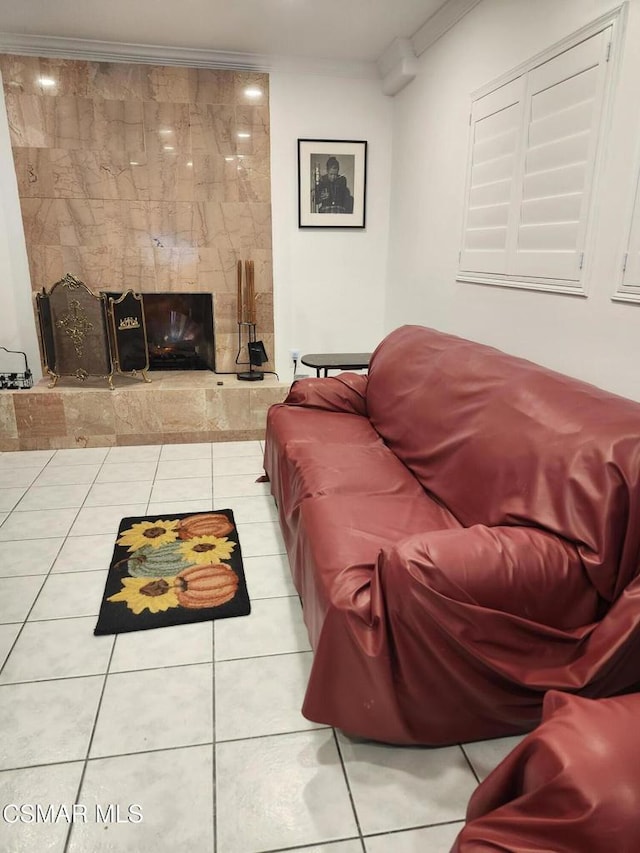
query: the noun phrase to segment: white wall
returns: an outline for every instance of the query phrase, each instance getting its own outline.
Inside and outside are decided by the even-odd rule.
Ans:
[[[383,327],[390,199],[391,139],[393,101],[381,93],[380,80],[275,71],[270,76],[271,147],[276,364],[283,380],[291,377],[290,349],[298,348],[303,353],[352,351],[371,351],[384,335]],[[297,138],[368,140],[368,156],[366,229],[298,229]],[[312,368],[301,369],[313,375]]]
[[[37,380],[42,375],[33,308],[31,301],[31,289],[20,207],[3,92],[0,79],[0,302],[0,345],[10,350],[17,350],[26,353],[29,367]],[[7,355],[0,352],[0,370],[16,370],[16,365],[22,370],[24,361],[20,358],[11,357],[11,361],[5,361]]]
[[[599,191],[593,242],[586,272],[588,298],[455,282],[462,221],[471,93],[613,8],[616,3],[604,0],[484,0],[421,57],[418,77],[394,99],[394,122],[391,225],[385,320],[386,331],[408,322],[420,323],[499,347],[640,401],[640,306],[610,301],[621,268],[623,236],[634,186],[634,167],[640,166],[640,0],[630,0]]]

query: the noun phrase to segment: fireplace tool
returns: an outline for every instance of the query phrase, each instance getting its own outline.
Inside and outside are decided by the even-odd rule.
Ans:
[[[243,277],[243,261],[237,260],[237,313],[238,335],[238,353],[236,357],[236,364],[249,364],[249,370],[237,373],[237,379],[247,381],[259,381],[264,379],[264,373],[259,370],[254,370],[254,366],[260,366],[268,360],[266,352],[262,341],[256,340],[256,305],[254,261],[249,259],[244,262],[244,281]],[[242,338],[243,328],[247,339],[248,362],[239,361],[242,348]]]

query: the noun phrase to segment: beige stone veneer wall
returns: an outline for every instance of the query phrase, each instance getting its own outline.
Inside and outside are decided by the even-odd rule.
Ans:
[[[256,276],[258,335],[273,358],[273,320],[268,75],[206,69],[11,56],[3,55],[0,61],[30,267],[32,291],[48,288],[66,273],[74,274],[95,291],[133,288],[140,292],[214,292],[217,370],[237,370],[236,260],[254,259]]]

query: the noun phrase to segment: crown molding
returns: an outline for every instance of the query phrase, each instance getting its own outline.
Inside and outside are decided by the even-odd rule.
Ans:
[[[190,48],[165,45],[155,45],[0,32],[0,53],[86,60],[101,62],[123,62],[172,65],[243,71],[297,73],[371,79],[382,78],[383,92],[393,95],[414,78],[417,72],[416,59],[478,4],[482,0],[449,0],[428,19],[410,39],[396,39],[376,62],[352,60],[335,60]]]
[[[269,69],[269,58],[265,56],[240,53],[165,46],[135,44],[50,36],[37,36],[7,33],[0,33],[0,53],[63,58],[81,59],[110,62],[158,63],[204,67],[264,71]]]
[[[423,53],[477,5],[482,0],[449,0],[430,17],[416,32],[411,39],[415,55],[419,56]]]
[[[0,53],[86,60],[102,62],[122,62],[173,65],[219,69],[263,72],[278,71],[289,73],[298,73],[373,78],[377,76],[376,66],[374,62],[331,60],[199,49],[159,45],[150,45],[48,36],[35,36],[0,32]]]

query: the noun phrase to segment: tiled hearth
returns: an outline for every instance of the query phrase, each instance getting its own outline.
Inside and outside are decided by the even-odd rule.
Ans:
[[[283,401],[290,386],[270,376],[259,382],[240,381],[234,376],[215,374],[209,371],[152,371],[150,385],[132,377],[118,376],[114,378],[115,390],[110,391],[105,380],[87,380],[84,384],[70,379],[63,380],[53,389],[48,388],[48,380],[41,380],[32,390],[0,391],[0,451],[60,449],[82,447],[98,447],[262,439],[264,435],[266,412],[271,404]]]

